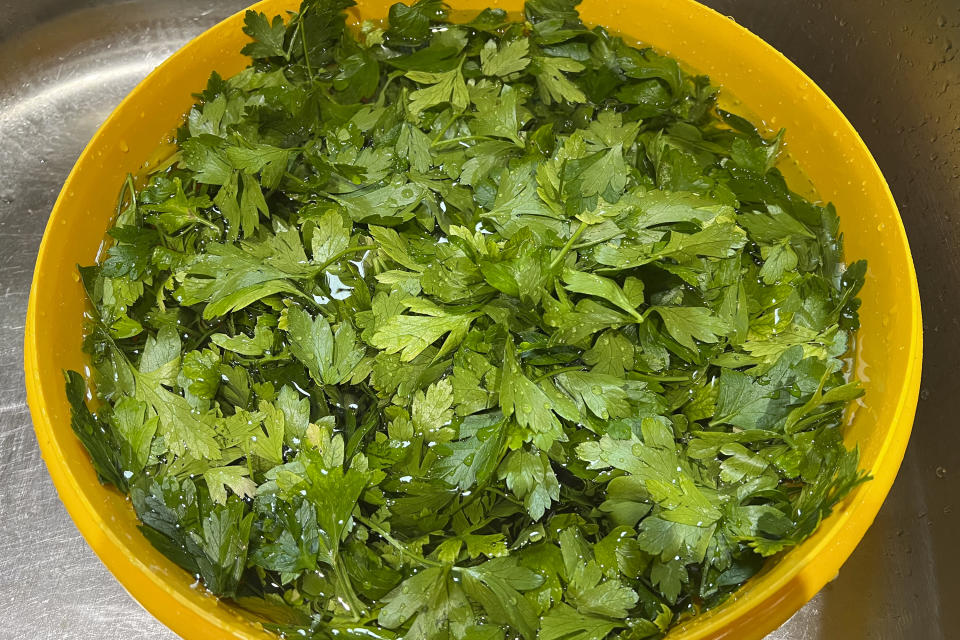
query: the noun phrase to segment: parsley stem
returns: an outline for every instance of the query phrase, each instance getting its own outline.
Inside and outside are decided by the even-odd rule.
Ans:
[[[126,185],[130,195],[130,202],[134,207],[138,207],[137,195],[134,183],[132,174],[128,173],[126,179]]]
[[[660,376],[635,372],[631,372],[631,376],[645,381],[664,382],[683,382],[690,381],[690,376]]]
[[[444,125],[437,134],[431,142],[431,148],[438,144],[454,122],[456,122],[462,114],[460,113],[453,113],[450,118]]]
[[[493,522],[500,519],[500,515],[494,515],[486,518],[470,526],[463,530],[462,535],[466,535],[471,534],[475,531],[479,530]]]
[[[364,516],[358,515],[353,516],[360,522],[377,533],[392,546],[394,547],[404,555],[415,562],[427,567],[444,568],[446,564],[436,561],[428,559],[410,550],[405,545],[394,538],[383,528]]]
[[[471,135],[469,136],[461,136],[432,142],[430,147],[437,147],[452,143],[457,143],[478,140],[486,140],[490,138],[487,136]]]
[[[146,173],[151,176],[157,174],[162,173],[181,160],[182,156],[182,151],[177,150],[166,158],[161,160]]]
[[[207,220],[198,214],[193,214],[193,221],[201,224],[209,228],[218,232],[221,232],[221,229],[211,222]]]
[[[557,269],[571,249],[577,240],[587,228],[587,223],[581,221],[581,223],[564,245],[559,253],[550,264],[549,269],[551,272]]]
[[[373,247],[369,245],[358,245],[360,246],[348,247],[342,250],[327,260],[320,266],[316,268],[318,274],[323,272],[328,267],[348,255],[355,253],[364,252],[372,249]]]
[[[521,507],[525,507],[523,503],[515,497],[495,487],[491,486],[487,488],[487,490],[516,505]]]
[[[536,383],[563,373],[577,371],[581,371],[586,367],[582,366],[569,366],[556,369],[542,374],[533,380]]]
[[[348,608],[355,621],[360,620],[360,614],[364,609],[352,586],[350,579],[338,558],[335,558],[332,564],[336,578],[345,592]]]
[[[133,182],[132,175],[128,173],[125,182],[125,187],[121,191],[119,195],[115,210],[114,219],[119,218],[125,207],[125,202],[127,208],[132,205],[135,209],[137,205],[136,189]],[[128,203],[125,199],[125,196],[129,193],[130,199]]]
[[[304,61],[311,86],[315,84],[314,74],[311,66],[306,39],[306,33],[301,22],[298,26],[300,33],[304,58]]]
[[[615,233],[611,233],[597,239],[575,245],[573,248],[578,250],[595,246],[614,239],[625,234],[619,230]]]

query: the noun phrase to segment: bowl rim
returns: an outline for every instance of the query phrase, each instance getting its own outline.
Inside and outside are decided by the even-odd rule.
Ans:
[[[828,116],[866,157],[871,177],[880,187],[894,223],[891,230],[906,257],[909,286],[909,318],[908,369],[884,438],[871,469],[870,491],[854,491],[826,521],[834,521],[830,536],[816,534],[790,553],[795,559],[777,580],[743,598],[744,586],[726,603],[674,628],[667,637],[683,640],[759,637],[777,627],[831,580],[872,523],[897,474],[910,435],[919,392],[922,355],[922,322],[918,283],[905,230],[890,188],[862,139],[833,101],[789,59],[743,26],[694,0],[648,0],[647,4],[674,7],[678,3],[695,18],[715,24],[719,38],[733,39],[761,52],[797,81],[805,82]],[[71,214],[68,192],[84,173],[104,135],[128,110],[139,107],[138,98],[175,66],[188,63],[199,42],[240,26],[245,10],[239,11],[189,41],[144,78],[111,113],[86,146],[63,185],[46,226],[35,266],[25,325],[24,358],[27,398],[36,434],[47,469],[72,520],[95,553],[136,600],[171,629],[187,637],[200,637],[198,630],[226,632],[222,625],[224,605],[212,597],[202,599],[187,597],[170,587],[161,574],[133,553],[95,508],[90,495],[68,468],[53,424],[45,408],[51,393],[63,393],[63,387],[44,385],[40,371],[43,331],[37,291],[44,278],[43,270],[54,252],[48,232],[57,221]],[[231,631],[232,636],[249,640],[275,637],[253,626],[244,616],[234,614],[238,623]],[[296,4],[294,0],[261,0],[249,9],[277,11]]]

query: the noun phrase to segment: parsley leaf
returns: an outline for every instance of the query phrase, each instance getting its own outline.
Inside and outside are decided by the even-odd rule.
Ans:
[[[249,10],[243,18],[251,66],[229,79],[213,74],[176,135],[178,153],[151,174],[125,182],[104,262],[79,270],[90,299],[89,378],[65,372],[71,424],[101,480],[129,494],[147,540],[208,588],[287,637],[371,636],[412,640],[599,640],[664,637],[675,623],[721,603],[780,552],[804,541],[866,476],[843,441],[846,407],[863,392],[847,367],[867,264],[843,264],[837,212],[793,193],[776,167],[786,151],[783,132],[768,136],[744,118],[716,109],[716,89],[673,59],[582,23],[575,0],[527,0],[521,20],[495,8],[458,23],[442,0],[393,4],[387,21],[346,29],[352,0],[304,0],[297,11],[274,17]]]
[[[701,307],[679,307],[655,306],[651,308],[661,317],[668,332],[672,336],[682,345],[695,352],[698,348],[693,338],[708,343],[714,343],[730,329],[722,319],[713,315],[709,309]]]
[[[469,102],[469,95],[461,69],[458,67],[449,71],[437,73],[418,71],[411,71],[406,74],[408,78],[421,85],[426,84],[431,86],[413,91],[410,96],[411,100],[408,107],[412,113],[417,114],[429,108],[446,103],[455,109],[462,110],[466,108]]]
[[[286,329],[291,353],[306,366],[314,380],[322,384],[337,384],[349,378],[354,369],[360,362],[366,350],[357,343],[355,331],[350,323],[341,323],[334,333],[325,317],[318,315],[314,320],[308,313],[298,306],[291,306],[287,311]]]
[[[540,98],[547,104],[560,102],[579,103],[587,102],[586,96],[580,88],[566,76],[564,72],[579,72],[585,69],[584,65],[570,58],[538,56],[533,58],[532,69],[537,81]]]
[[[481,67],[483,75],[506,77],[524,70],[530,63],[529,54],[529,41],[525,38],[517,38],[506,43],[498,48],[495,40],[488,40],[480,53]]]
[[[242,53],[255,58],[268,58],[274,56],[287,57],[284,45],[284,39],[286,32],[286,26],[281,16],[274,16],[272,21],[263,13],[248,10],[245,14],[243,31],[254,40],[243,48]]]

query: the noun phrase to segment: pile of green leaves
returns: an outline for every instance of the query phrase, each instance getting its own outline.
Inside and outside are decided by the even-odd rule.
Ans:
[[[775,167],[783,134],[767,139],[744,119],[716,109],[714,87],[673,60],[581,23],[572,0],[529,0],[519,22],[493,9],[459,25],[439,0],[393,5],[387,24],[345,29],[346,0],[309,0],[285,19],[247,12],[249,68],[228,80],[214,74],[179,134],[177,154],[138,188],[125,189],[106,260],[81,272],[95,311],[88,338],[98,410],[85,406],[86,381],[76,372],[66,374],[74,424],[103,480],[128,493],[151,543],[215,592],[261,615],[279,633],[318,638],[591,640],[659,637],[676,621],[722,601],[772,556],[801,542],[864,475],[841,440],[842,412],[861,389],[842,374],[866,264],[842,265],[836,212],[792,193]]]

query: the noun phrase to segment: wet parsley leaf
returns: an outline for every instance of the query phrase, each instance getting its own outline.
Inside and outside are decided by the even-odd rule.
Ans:
[[[528,0],[522,23],[490,8],[468,23],[454,24],[441,0],[393,5],[387,23],[345,27],[350,0],[305,0],[297,13],[274,17],[248,11],[244,23],[251,66],[230,79],[214,75],[178,133],[179,151],[164,169],[125,185],[105,261],[80,270],[93,307],[88,337],[92,385],[76,372],[65,373],[73,426],[101,480],[127,493],[150,542],[215,593],[263,617],[268,627],[291,638],[377,637],[413,640],[588,640],[663,638],[678,616],[716,606],[762,568],[765,559],[802,542],[865,476],[842,440],[843,411],[863,390],[843,369],[868,268],[862,261],[844,267],[836,212],[793,193],[777,169],[786,134],[765,135],[741,117],[715,109],[716,90],[672,59],[581,23],[576,0]]]

